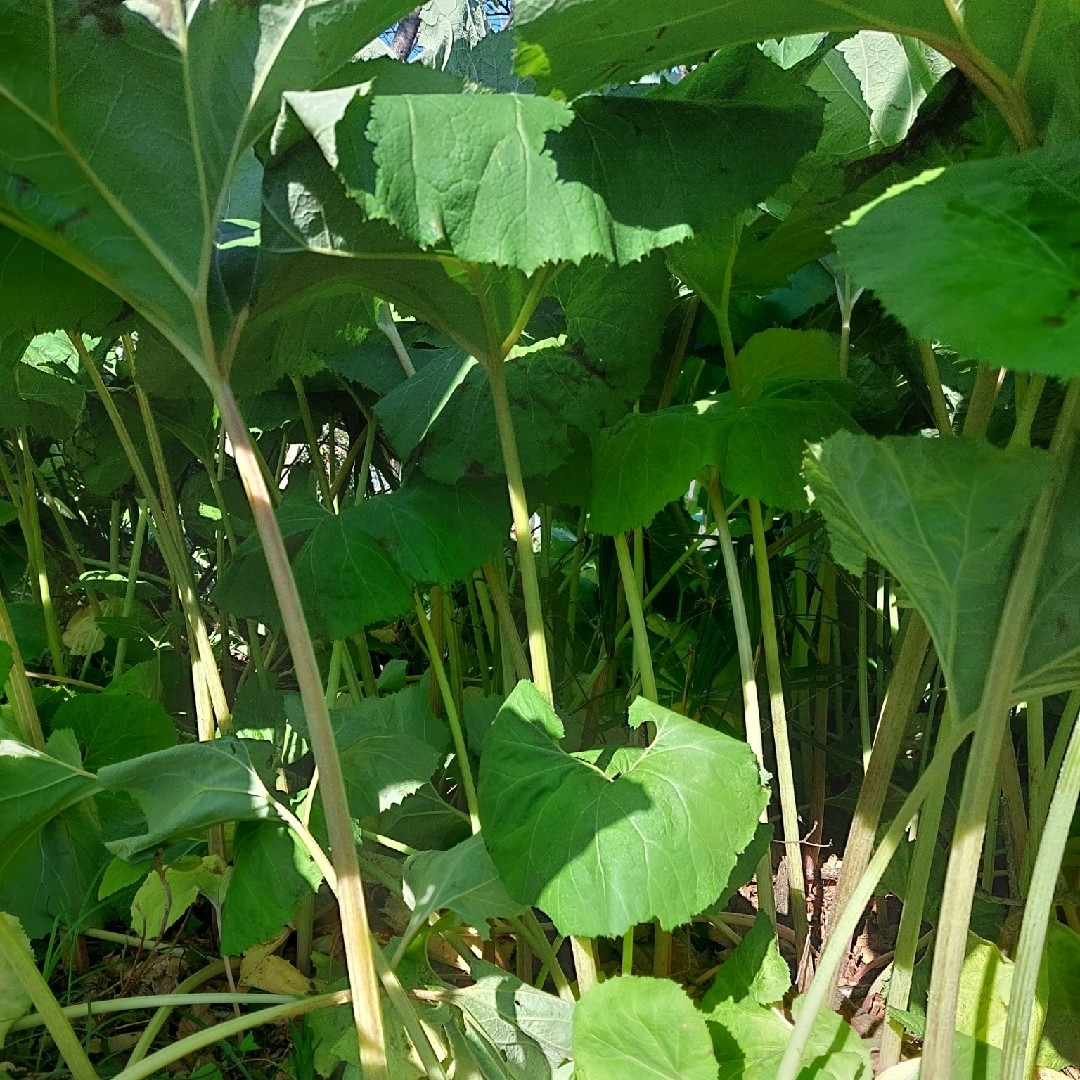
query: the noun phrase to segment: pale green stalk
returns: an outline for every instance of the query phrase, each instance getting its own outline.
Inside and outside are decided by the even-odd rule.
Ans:
[[[931,793],[947,784],[953,756],[972,732],[975,721],[968,719],[938,749],[929,765],[910,793],[851,891],[845,906],[835,906],[838,916],[833,931],[819,959],[817,973],[802,1001],[802,1005],[774,1080],[796,1080],[802,1073],[802,1058],[811,1036],[815,1019],[822,1008],[828,1006],[841,965],[848,955],[850,941],[863,918],[865,910],[890,862],[904,838],[909,824]]]
[[[733,621],[735,626],[743,696],[744,727],[747,741],[763,774],[766,770],[757,683],[754,667],[754,650],[749,627],[747,611],[726,509],[720,496],[719,480],[715,470],[711,470],[705,486],[718,536],[732,608]],[[776,913],[773,885],[771,855],[767,850],[762,856],[756,869],[759,906],[776,926]],[[759,821],[768,825],[768,806],[762,808]]]
[[[491,389],[500,444],[502,452],[515,531],[525,608],[533,682],[550,705],[554,701],[535,557],[532,544],[531,523],[507,390],[503,359],[494,359],[485,365]]]
[[[932,416],[939,433],[942,437],[950,437],[954,434],[942,387],[936,358],[931,344],[920,338],[918,345],[925,380],[930,395]]]
[[[801,837],[793,776],[771,582],[760,502],[752,498],[749,502],[760,605],[776,764],[789,883],[790,906],[796,937],[796,954],[801,965],[808,933],[804,874],[802,862]]]
[[[83,1047],[70,1022],[38,969],[18,922],[14,917],[0,912],[0,956],[11,975],[20,982],[46,1026],[74,1080],[98,1080],[97,1075]]]
[[[307,721],[310,742],[319,773],[328,834],[333,858],[347,966],[353,993],[353,1014],[359,1041],[361,1061],[371,1080],[386,1080],[387,1068],[380,997],[374,955],[345,786],[313,646],[289,561],[263,472],[253,450],[250,435],[228,383],[217,380],[212,388],[232,445],[235,461],[251,507],[277,597]]]
[[[144,499],[137,500],[138,513],[128,570],[128,574],[122,611],[124,619],[130,619],[133,615],[137,582],[143,547],[147,530],[148,518],[147,507]],[[113,672],[110,681],[114,682],[123,673],[128,643],[126,635],[118,640],[116,649]]]
[[[1038,977],[1053,906],[1054,893],[1080,790],[1080,718],[1075,709],[1062,717],[1062,725],[1073,730],[1050,805],[1032,875],[1017,949],[1004,1036],[1000,1080],[1023,1080],[1032,1075],[1044,1015],[1033,1016]]]
[[[951,1066],[956,1014],[967,933],[988,808],[1012,700],[1012,693],[1029,634],[1034,594],[1068,465],[1076,442],[1080,408],[1080,379],[1069,384],[1050,449],[1062,466],[1038,498],[1017,562],[1004,606],[977,715],[977,724],[960,801],[942,903],[927,1009],[928,1020],[922,1065],[928,1076],[946,1075]]]
[[[625,535],[620,533],[614,539],[617,556],[633,632],[634,652],[636,664],[641,682],[642,695],[650,701],[657,702],[658,696],[642,602]]]
[[[463,730],[455,701],[429,621],[418,594],[414,594],[414,606],[423,639],[428,653],[430,665],[442,694],[455,751],[458,758],[471,828],[474,835],[480,831],[480,823],[477,796]]]

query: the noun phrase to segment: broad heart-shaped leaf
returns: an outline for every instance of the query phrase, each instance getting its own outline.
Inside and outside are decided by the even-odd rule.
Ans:
[[[709,1014],[708,1022],[719,1072],[712,1074],[720,1080],[775,1080],[793,1026],[775,1009],[745,1001],[738,1004],[723,1003]],[[841,1017],[829,1010],[824,1010],[816,1017],[807,1046],[802,1056],[803,1066],[798,1080],[870,1080],[872,1073],[868,1052],[857,1034]],[[797,1016],[802,998],[794,1004]]]
[[[630,723],[635,729],[647,721],[656,726],[654,740],[615,780],[557,745],[563,734],[562,723],[532,684],[524,681],[513,690],[488,733],[482,755],[478,790],[483,836],[511,898],[542,907],[562,934],[619,936],[635,924],[657,918],[666,929],[687,921],[718,896],[740,853],[752,838],[766,797],[752,753],[745,744],[640,698],[630,708]]]
[[[319,887],[321,876],[307,852],[287,826],[268,822],[242,823],[237,827],[234,844],[234,867],[222,908],[220,944],[222,955],[238,955],[253,945],[271,939],[291,920],[303,898]]]
[[[869,207],[857,212],[833,237],[842,263],[858,284],[873,289],[884,305],[918,337],[942,341],[961,352],[989,363],[1068,378],[1080,371],[1080,251],[1074,241],[1080,233],[1080,141],[1072,141],[1014,156],[967,163],[927,173],[911,183],[897,185]]]
[[[852,572],[861,573],[868,555],[887,567],[927,623],[960,718],[968,716],[978,705],[1010,574],[1017,537],[1040,490],[1051,475],[1052,461],[1045,452],[1034,450],[999,450],[980,440],[909,437],[878,440],[841,431],[807,456],[804,470],[815,505],[827,520],[835,557]]]
[[[487,920],[494,918],[510,918],[523,912],[524,906],[510,899],[484,844],[481,834],[477,833],[447,851],[426,851],[410,857],[406,862],[403,873],[404,896],[413,913],[403,937],[408,940],[424,925],[431,914],[442,909],[450,909],[464,924],[475,927],[485,940],[489,935]]]
[[[645,0],[518,0],[514,22],[519,38],[517,72],[535,76],[542,91],[556,87],[569,97],[603,85],[626,82],[636,77],[697,59],[724,46],[823,31],[849,33],[867,28],[922,38],[949,57],[970,55],[966,41],[1009,73],[1015,71],[1031,17],[1031,8],[1005,0],[994,0],[964,14],[961,30],[950,20],[946,6],[937,0],[866,0],[855,6],[828,0],[780,0],[766,5],[750,0],[733,0],[720,6],[707,0],[689,0],[676,6],[659,5]],[[1045,105],[1062,62],[1053,52],[1064,25],[1075,17],[1066,0],[1052,0],[1035,29],[1035,53],[1030,85],[1039,102]]]
[[[412,608],[414,587],[421,584],[452,584],[495,556],[508,538],[509,514],[505,491],[490,482],[476,482],[451,488],[420,479],[389,494],[373,497],[335,516],[326,516],[294,559],[299,586],[310,618],[333,639],[344,638],[375,622],[385,621]]]
[[[1016,701],[1066,691],[1080,685],[1080,530],[1075,526],[1080,517],[1080,459],[1074,458],[1059,504],[1036,591],[1029,637],[1019,680],[1014,692]]]
[[[611,536],[648,523],[667,503],[685,493],[691,480],[706,465],[719,465],[724,485],[730,490],[782,508],[799,509],[808,505],[799,469],[808,442],[855,424],[835,400],[814,386],[777,382],[762,396],[741,408],[733,408],[731,393],[685,406],[677,406],[651,413],[633,413],[594,440],[593,482],[591,529]]]
[[[0,122],[6,135],[0,153],[0,211],[7,225],[60,256],[131,303],[195,363],[202,361],[212,247],[238,159],[275,120],[282,91],[317,84],[350,60],[359,42],[370,40],[407,8],[400,0],[269,0],[244,4],[140,5],[140,15],[120,3],[88,8],[78,0],[4,0],[0,7],[0,33],[5,43],[5,64],[0,79]]]
[[[0,740],[0,875],[19,850],[20,846],[32,837],[50,820],[66,809],[100,790],[101,785],[95,776],[63,760],[49,756],[24,744],[10,740]]]
[[[759,913],[754,925],[736,948],[722,963],[716,978],[701,1002],[701,1007],[708,1012],[724,1002],[737,1003],[751,1001],[761,1005],[770,1005],[781,1000],[791,986],[791,973],[778,950],[775,933],[767,916]]]
[[[146,817],[146,833],[106,842],[106,847],[116,856],[133,862],[158,850],[168,839],[179,834],[196,833],[221,822],[261,820],[275,817],[271,797],[252,762],[249,749],[261,745],[230,737],[213,741],[181,745],[101,768],[98,779],[107,791],[124,791],[132,796]]]
[[[679,985],[667,980],[625,976],[598,983],[583,995],[574,1012],[573,1043],[575,1074],[581,1080],[624,1080],[629,1077],[647,1077],[659,1080],[716,1080],[717,1065],[706,1020]]]
[[[138,695],[82,695],[62,703],[52,718],[53,730],[71,728],[83,749],[84,768],[93,771],[108,765],[176,745],[175,724],[161,704]]]

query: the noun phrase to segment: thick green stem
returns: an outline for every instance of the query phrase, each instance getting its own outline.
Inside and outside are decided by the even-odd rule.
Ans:
[[[508,592],[501,568],[491,564],[485,564],[482,569],[486,585],[498,619],[503,655],[507,657],[518,679],[529,679],[528,658],[521,643],[509,604]],[[486,601],[482,591],[477,594],[482,604]],[[507,685],[507,694],[512,687]]]
[[[122,612],[125,620],[129,620],[133,615],[136,590],[143,546],[147,530],[148,518],[147,508],[145,500],[139,499],[138,504],[138,514],[132,547]],[[115,681],[123,672],[129,638],[125,636],[118,640],[116,650],[113,672],[111,681]]]
[[[0,956],[9,972],[19,981],[43,1020],[74,1080],[98,1080],[97,1075],[67,1017],[37,967],[27,941],[18,922],[14,917],[0,911]]]
[[[805,948],[808,930],[800,829],[793,775],[771,581],[760,502],[750,498],[749,503],[760,604],[772,726],[790,892],[790,906],[796,937],[797,955],[801,964]]]
[[[754,664],[754,650],[736,556],[728,522],[727,510],[720,496],[719,482],[716,470],[710,470],[706,486],[715,525],[717,529],[732,609],[737,641],[743,696],[745,730],[747,742],[754,754],[763,775],[766,771],[758,692]],[[776,914],[770,853],[766,850],[757,867],[757,886],[760,909],[766,913],[775,927]],[[768,807],[761,811],[761,823],[768,825]]]
[[[1037,982],[1053,905],[1054,893],[1080,790],[1080,715],[1066,714],[1062,719],[1063,725],[1071,725],[1072,732],[1046,820],[1031,880],[1017,950],[1003,1043],[1001,1080],[1021,1080],[1032,1075],[1033,1058],[1038,1046],[1040,1033],[1036,1028],[1043,1018],[1036,1016],[1037,1026],[1032,1025]]]
[[[658,702],[657,689],[641,598],[625,535],[619,534],[614,539],[618,562],[623,583],[633,635],[635,660],[641,683],[642,695],[652,702]]]
[[[533,682],[550,704],[553,697],[542,608],[532,538],[530,517],[507,390],[504,362],[497,360],[485,365],[491,388],[500,443],[506,475],[516,537],[526,615]]]
[[[1080,418],[1080,380],[1071,381],[1050,448],[1061,467],[1039,497],[1019,555],[1002,613],[977,715],[977,723],[960,801],[942,903],[927,1010],[928,1020],[922,1067],[927,1076],[947,1075],[951,1067],[956,1013],[968,926],[983,841],[987,813],[1012,700],[1012,693],[1029,634],[1034,594],[1068,465],[1074,451]]]
[[[414,606],[421,632],[429,657],[431,669],[434,673],[442,696],[460,769],[472,831],[474,835],[480,831],[480,825],[477,796],[463,730],[454,697],[431,626],[418,594],[414,598]]]
[[[927,341],[919,339],[918,345],[924,376],[930,396],[932,417],[941,436],[948,437],[953,435],[952,425],[943,391],[936,358],[931,344]]]
[[[286,550],[261,468],[252,447],[249,433],[228,383],[220,381],[211,386],[232,444],[236,464],[248,498],[263,547],[293,659],[294,668],[308,724],[309,738],[320,778],[325,816],[333,859],[348,972],[353,992],[353,1014],[359,1042],[360,1060],[366,1078],[388,1080],[380,998],[371,937],[344,781],[314,650]]]

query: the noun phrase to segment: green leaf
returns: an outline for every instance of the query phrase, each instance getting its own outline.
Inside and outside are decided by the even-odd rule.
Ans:
[[[850,219],[834,237],[839,257],[856,282],[874,290],[884,305],[917,337],[944,342],[959,351],[988,363],[1068,378],[1080,370],[1080,251],[1070,242],[1080,227],[1080,142],[1070,142],[1010,157],[965,163],[923,174],[916,182],[898,185]]]
[[[848,34],[869,28],[923,38],[949,54],[985,61],[981,52],[1009,73],[1015,69],[1031,12],[1006,0],[989,3],[962,23],[962,35],[939,0],[866,0],[855,7],[824,0],[765,6],[750,0],[734,0],[720,8],[706,0],[691,0],[672,10],[641,0],[518,0],[514,22],[519,38],[517,69],[520,74],[535,76],[542,91],[556,87],[569,97],[599,86],[626,82],[639,76],[695,61],[724,46],[826,31]],[[1072,16],[1065,0],[1059,0],[1045,13],[1037,36],[1031,87],[1044,107],[1052,92],[1060,58],[1053,55],[1054,40]]]
[[[738,855],[753,837],[765,796],[751,751],[742,743],[639,698],[630,708],[630,725],[635,728],[647,721],[655,725],[655,739],[616,779],[610,780],[595,767],[559,748],[563,725],[532,684],[523,681],[510,695],[487,735],[482,756],[478,790],[483,836],[512,899],[542,907],[563,934],[618,936],[637,923],[657,918],[666,929],[687,921],[714,900],[724,886]]]
[[[443,758],[450,741],[446,725],[431,714],[428,704],[429,684],[426,678],[419,683],[387,697],[368,698],[355,705],[331,710],[331,718],[340,755],[353,817],[362,818],[389,810],[423,787]]]
[[[149,873],[131,901],[131,929],[136,936],[149,942],[156,941],[189,910],[199,896],[201,860],[193,856],[192,860],[184,859],[180,865],[166,866],[163,870]]]
[[[837,380],[841,378],[839,367],[839,345],[835,336],[819,330],[800,330],[774,328],[759,332],[750,337],[739,351],[729,374],[733,384],[739,387],[740,400],[750,403],[758,398],[766,384],[779,380]]]
[[[476,984],[450,990],[446,997],[462,1012],[465,1038],[471,1050],[487,1066],[481,1075],[516,1080],[553,1080],[564,1075],[560,1070],[571,1057],[571,1034],[574,1005],[524,983],[509,973],[483,961],[475,961],[470,968]]]
[[[748,1002],[738,1004],[722,1003],[708,1017],[716,1059],[719,1064],[718,1080],[774,1080],[792,1031],[792,1025],[776,1010]],[[798,1080],[870,1080],[872,1073],[868,1053],[857,1034],[841,1017],[825,1009],[816,1017],[807,1046],[802,1056],[803,1066]],[[796,1016],[802,1002],[800,998],[795,1007]]]
[[[234,843],[234,866],[222,908],[220,948],[223,956],[238,955],[253,945],[273,938],[293,917],[301,901],[319,887],[321,876],[307,851],[287,827],[270,822],[241,823],[237,828]]]
[[[426,923],[430,915],[440,910],[449,909],[465,924],[476,928],[483,938],[490,936],[487,921],[493,918],[510,918],[522,913],[526,907],[511,900],[485,847],[482,836],[478,833],[447,851],[428,851],[412,856],[406,861],[403,873],[404,899],[413,912],[403,937],[407,941]]]
[[[1040,1063],[1051,1065],[1050,1056],[1055,1054],[1062,1063],[1080,1060],[1080,1004],[1074,991],[1080,972],[1080,935],[1065,925],[1054,920],[1050,924],[1044,955],[1047,968],[1047,1010],[1040,1056]]]
[[[1063,692],[1080,685],[1080,531],[1075,526],[1080,517],[1080,461],[1075,458],[1061,495],[1036,591],[1029,636],[1019,680],[1013,692],[1016,701]]]
[[[628,1076],[662,1078],[666,1080],[715,1080],[717,1067],[706,1021],[679,985],[666,980],[624,976],[599,983],[582,996],[575,1010],[573,1033],[575,1073],[582,1080],[625,1080]]]
[[[183,34],[171,6],[144,5],[137,14],[124,5],[97,6],[89,14],[77,0],[5,0],[0,9],[7,61],[0,82],[0,118],[6,134],[0,158],[0,209],[8,225],[60,256],[131,303],[196,364],[203,360],[208,293],[221,283],[208,273],[219,219],[223,216],[238,161],[275,120],[283,90],[320,83],[350,61],[359,43],[371,39],[405,10],[400,0],[353,0],[199,5],[184,17]]]
[[[11,950],[18,950],[22,955],[22,967],[27,963],[37,966],[30,943],[18,919],[7,913],[0,911],[0,918],[4,923],[0,948],[0,1046],[2,1046],[12,1024],[31,1011],[33,1001],[9,955]]]
[[[139,695],[82,695],[63,702],[52,717],[53,730],[71,728],[83,749],[84,766],[87,770],[96,771],[103,767],[176,745],[176,733],[174,721],[159,703]]]
[[[996,632],[1017,537],[1040,490],[1051,474],[1052,462],[1044,451],[1000,450],[978,440],[911,437],[879,440],[842,431],[811,451],[804,470],[816,507],[825,515],[837,560],[854,573],[861,573],[867,555],[887,567],[928,624],[960,718],[977,708]]]
[[[768,917],[759,913],[754,925],[735,949],[723,962],[716,978],[700,1004],[707,1013],[726,1002],[737,1004],[749,1000],[761,1005],[768,1005],[781,1000],[791,986],[791,973],[778,950],[775,932]]]
[[[15,741],[1,740],[0,745],[0,875],[23,844],[27,842],[52,818],[101,789],[98,778],[80,768]]]
[[[171,836],[203,832],[212,825],[230,821],[262,820],[275,817],[270,796],[252,763],[249,748],[260,745],[233,738],[224,738],[213,741],[182,745],[104,767],[98,774],[102,785],[109,791],[129,792],[146,817],[146,833],[105,842],[108,849],[123,860],[134,861],[156,852]]]

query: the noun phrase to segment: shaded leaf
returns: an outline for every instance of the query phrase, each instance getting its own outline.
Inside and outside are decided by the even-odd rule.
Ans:
[[[413,913],[403,937],[409,940],[427,921],[429,916],[439,910],[448,909],[454,912],[462,923],[476,928],[485,940],[489,935],[487,920],[494,918],[511,918],[525,910],[524,906],[511,901],[479,833],[466,840],[445,852],[427,851],[412,856],[406,861],[403,874],[404,896]]]
[[[108,790],[130,793],[146,817],[146,832],[106,842],[106,846],[113,854],[132,862],[156,851],[172,836],[201,832],[221,822],[261,820],[275,817],[271,799],[251,760],[249,748],[261,745],[229,737],[207,742],[182,745],[104,767],[99,773],[101,784]]]
[[[1049,478],[1053,464],[1045,452],[1034,450],[999,450],[984,442],[969,439],[891,438],[881,440],[842,431],[811,451],[804,470],[816,507],[825,515],[837,560],[854,573],[861,573],[867,555],[886,566],[928,624],[960,718],[977,708],[996,633],[1017,537],[1040,490]]]
[[[103,767],[176,745],[176,733],[174,721],[159,703],[134,694],[110,694],[106,695],[82,695],[63,702],[54,714],[51,722],[54,730],[69,728],[74,732],[83,751],[84,768],[95,771]]]
[[[724,961],[713,983],[702,1000],[701,1007],[709,1013],[723,1002],[736,1004],[749,1000],[760,1005],[770,1005],[781,1000],[791,986],[791,974],[778,949],[775,932],[768,917],[760,912],[753,926],[740,943]]]
[[[765,795],[752,754],[746,745],[639,698],[630,708],[631,727],[650,721],[657,731],[651,744],[613,782],[595,767],[559,748],[563,725],[531,683],[523,682],[510,695],[487,735],[482,756],[478,792],[484,839],[511,897],[546,910],[561,933],[618,936],[637,923],[657,917],[664,927],[673,927],[705,908],[720,893],[739,854],[753,837]]]

